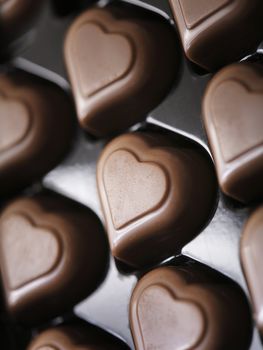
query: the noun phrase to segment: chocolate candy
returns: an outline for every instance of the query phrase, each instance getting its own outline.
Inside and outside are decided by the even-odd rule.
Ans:
[[[91,325],[86,325],[74,323],[74,324],[65,325],[57,327],[51,328],[43,332],[34,339],[28,347],[27,350],[89,350],[129,350],[128,346],[119,339],[100,329]]]
[[[241,242],[241,259],[243,268],[248,285],[251,295],[253,303],[254,309],[254,316],[259,329],[263,336],[263,279],[262,262],[263,240],[263,206],[261,206],[252,214],[245,226]]]
[[[158,15],[152,14],[132,5],[118,3],[101,8],[93,8],[83,13],[72,25],[67,36],[65,46],[65,56],[70,80],[72,85],[79,121],[83,128],[98,137],[104,136],[121,131],[144,119],[148,113],[162,100],[169,90],[178,70],[177,45],[175,34],[170,24]]]
[[[203,105],[203,112],[205,125],[213,155],[215,159],[219,182],[223,191],[228,195],[242,202],[247,202],[263,198],[263,125],[263,116],[262,112],[263,104],[263,69],[261,65],[249,63],[244,64],[236,64],[228,67],[219,72],[212,80],[207,89]]]
[[[186,56],[192,61],[206,69],[212,70],[234,61],[239,60],[255,50],[263,38],[263,4],[261,0],[201,0],[197,1],[189,0],[169,0],[173,11],[175,20],[177,24]]]
[[[216,186],[212,163],[202,154],[186,145],[177,144],[164,135],[155,133],[135,133],[120,136],[107,145],[100,158],[97,169],[97,183],[108,232],[112,252],[115,258],[135,267],[140,267],[160,261],[179,252],[184,245],[196,236],[209,217],[215,201]]]
[[[7,308],[11,316],[21,323],[35,324],[44,321],[67,311],[93,291],[101,280],[106,269],[107,259],[107,242],[102,226],[98,219],[91,211],[57,195],[43,194],[28,198],[19,198],[5,208],[0,219],[0,263]]]
[[[239,287],[222,276],[211,271],[207,268],[188,265],[181,267],[164,267],[151,271],[140,280],[133,293],[130,306],[130,324],[136,349],[189,350],[213,350],[232,349],[247,350],[251,340],[251,322],[248,305],[245,295]]]
[[[0,51],[4,50],[4,45],[5,45],[17,38],[21,35],[27,32],[31,27],[36,15],[40,10],[42,6],[43,0],[2,0],[0,3],[0,29],[1,47]]]
[[[0,75],[0,194],[5,195],[30,184],[55,166],[69,148],[73,134],[74,128],[74,108],[71,101],[65,92],[59,87],[54,84],[22,71],[15,71],[9,73]]]

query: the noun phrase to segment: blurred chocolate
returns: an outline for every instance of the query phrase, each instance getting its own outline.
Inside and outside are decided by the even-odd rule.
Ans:
[[[112,252],[115,258],[135,267],[142,267],[162,260],[180,252],[181,248],[198,234],[208,220],[214,207],[217,187],[212,162],[202,153],[189,146],[177,144],[167,137],[156,133],[138,133],[123,135],[115,139],[105,147],[99,160],[97,170],[97,183],[102,207],[105,219]]]
[[[0,194],[5,195],[11,193],[28,185],[37,180],[56,165],[61,159],[69,148],[74,134],[74,108],[71,100],[67,94],[58,86],[53,83],[37,77],[25,72],[16,71],[0,75]]]
[[[263,199],[263,97],[263,66],[253,63],[245,63],[232,65],[219,72],[212,80],[207,89],[203,104],[203,113],[205,125],[213,155],[215,159],[219,182],[224,193],[242,202],[249,202]]]
[[[263,206],[261,206],[253,213],[247,222],[244,228],[243,235],[241,241],[241,260],[244,272],[246,279],[250,292],[252,299],[254,310],[254,317],[262,336],[263,334],[263,265],[262,261],[263,243]]]
[[[180,267],[165,267],[154,270],[144,276],[138,283],[132,295],[130,306],[130,323],[135,346],[137,350],[146,349],[179,350],[183,349],[200,350],[230,349],[247,350],[251,341],[252,327],[249,307],[244,293],[237,285],[206,267],[189,266]]]
[[[77,303],[94,291],[104,276],[107,264],[107,241],[101,224],[97,217],[89,210],[69,200],[54,194],[42,194],[30,198],[22,197],[9,204],[4,210],[0,218],[0,263],[7,308],[12,318],[21,323],[28,324],[37,324],[69,311]]]
[[[169,0],[171,5],[176,23],[178,27],[186,56],[193,62],[208,70],[213,70],[240,59],[255,51],[263,39],[263,4],[262,0],[240,0],[236,1],[230,0],[204,0],[200,1],[186,0]]]
[[[167,20],[158,15],[133,5],[117,2],[102,8],[93,8],[83,13],[73,24],[68,33],[65,44],[65,58],[70,80],[72,85],[78,117],[82,127],[97,137],[103,137],[113,133],[122,131],[144,119],[151,110],[158,105],[169,91],[179,69],[177,50],[178,43],[174,30]]]
[[[76,12],[82,10],[89,5],[96,2],[98,0],[52,0],[52,4],[55,14],[59,16],[67,16]]]
[[[57,327],[51,328],[43,332],[34,339],[26,350],[81,350],[129,350],[129,348],[124,342],[103,330],[91,325],[85,325],[81,324],[65,325]]]
[[[40,11],[42,7],[44,0],[0,0],[0,37],[1,41],[0,48],[0,56],[3,51],[6,51],[6,46],[11,42],[27,32],[33,26],[36,16]]]
[[[0,337],[1,345],[2,349],[10,349],[10,342],[8,338],[7,326],[5,320],[4,321],[4,316],[1,311],[0,316]]]

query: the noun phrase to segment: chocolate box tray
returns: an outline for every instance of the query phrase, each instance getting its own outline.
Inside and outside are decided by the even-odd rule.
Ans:
[[[226,198],[223,194],[219,193],[218,202],[211,220],[204,230],[192,241],[183,248],[182,255],[203,263],[230,277],[240,285],[247,295],[247,289],[240,264],[239,251],[239,241],[243,225],[252,208],[248,208]],[[205,88],[212,75],[197,70],[187,62],[181,53],[180,74],[175,85],[170,93],[158,107],[150,113],[145,122],[133,128],[159,128],[166,132],[174,134],[191,140],[210,153],[201,118],[201,101]],[[61,17],[55,15],[50,3],[47,2],[36,27],[24,40],[10,64],[55,82],[62,86],[65,90],[70,90],[64,65],[63,48],[65,34],[77,13]],[[89,207],[103,220],[96,187],[96,163],[99,155],[106,141],[96,140],[79,129],[77,133],[72,149],[63,162],[45,176],[42,183],[45,188],[53,190]],[[77,316],[101,327],[117,335],[126,341],[133,350],[134,347],[129,328],[128,309],[130,296],[137,280],[137,275],[123,271],[115,263],[114,259],[110,259],[108,272],[105,279],[99,287],[92,295],[75,307],[74,311]],[[155,0],[133,1],[129,2],[158,13],[172,23],[172,15],[168,0]],[[258,350],[262,348],[257,330],[255,328],[252,344],[249,350]],[[174,263],[181,258],[177,257]]]

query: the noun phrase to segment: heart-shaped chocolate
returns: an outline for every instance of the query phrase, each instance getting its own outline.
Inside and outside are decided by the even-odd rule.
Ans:
[[[241,82],[243,81],[233,80],[229,80],[219,85],[214,92],[211,101],[211,108],[213,116],[213,121],[215,125],[217,135],[224,159],[226,162],[230,162],[238,157],[263,143],[263,90],[260,92],[252,91]]]
[[[0,0],[1,31],[1,53],[8,53],[12,52],[12,49],[10,50],[9,44],[13,41],[17,39],[21,36],[27,33],[32,27],[35,23],[36,16],[41,11],[42,5],[44,1],[42,0],[34,1],[36,0]]]
[[[188,29],[192,29],[203,21],[223,8],[234,1],[232,0],[203,0],[199,1],[185,0],[179,0],[183,15],[185,21]]]
[[[65,44],[65,56],[66,64],[72,86],[78,116],[81,126],[94,135],[101,137],[124,130],[142,120],[163,98],[168,92],[177,71],[177,55],[176,40],[170,26],[162,17],[130,5],[124,3],[120,5],[110,4],[102,8],[91,8],[79,16],[69,29]],[[141,103],[134,103],[139,99]]]
[[[72,103],[68,96],[59,86],[40,78],[19,70],[15,70],[0,76],[0,193],[2,196],[11,194],[18,190],[22,189],[33,182],[37,180],[50,170],[60,161],[62,157],[69,148],[74,130],[74,112]]]
[[[254,317],[261,334],[263,336],[263,320],[262,316],[263,312],[263,286],[262,263],[263,237],[262,233],[263,231],[263,204],[252,213],[243,229],[243,233],[241,239],[240,251],[241,253],[241,260],[246,279],[249,289],[253,303],[254,313]]]
[[[130,323],[132,334],[136,349],[145,350],[159,349],[164,350],[184,350],[247,349],[251,338],[250,317],[249,306],[245,296],[240,287],[207,267],[197,264],[184,263],[177,266],[166,266],[150,271],[140,279],[133,292],[130,304]]]
[[[120,136],[107,145],[99,159],[97,171],[97,181],[99,193],[107,227],[112,253],[116,258],[136,267],[140,267],[169,257],[195,236],[201,226],[209,215],[215,195],[216,187],[212,165],[204,155],[189,148],[177,147],[167,135],[167,139],[161,135],[150,133],[135,133]],[[202,192],[202,207],[198,204],[201,199],[199,196]],[[149,247],[146,255],[145,246]],[[194,181],[191,174],[195,174]]]
[[[72,50],[74,51],[74,68],[75,68],[80,88],[83,97],[89,97],[116,82],[129,73],[132,68],[133,58],[134,54],[133,45],[130,38],[121,33],[115,34],[109,32],[99,24],[91,22],[87,22],[82,24],[74,34],[72,38],[73,42]],[[82,42],[86,42],[85,46]]]
[[[262,181],[263,171],[263,101],[263,70],[261,66],[257,64],[247,63],[239,63],[227,67],[214,76],[207,88],[203,103],[203,114],[205,125],[213,155],[215,159],[219,182],[224,193],[242,202],[248,202],[262,199],[263,193],[263,185]]]
[[[256,51],[262,40],[263,20],[263,2],[257,0],[253,5],[247,0],[169,0],[181,38],[183,48],[188,59],[208,71],[215,71],[222,67],[234,62],[240,61],[240,59],[249,55]]]
[[[31,119],[30,112],[26,105],[23,102],[7,99],[0,96],[0,152],[7,150],[18,144],[26,137],[28,132],[30,129],[32,120]]]
[[[4,265],[6,266],[6,271],[9,287],[14,290],[51,272],[57,265],[61,258],[61,252],[60,245],[57,234],[49,229],[37,227],[27,216],[21,213],[22,214],[14,214],[2,220],[1,227],[2,234],[1,237],[1,247]]]
[[[5,208],[0,218],[0,263],[7,308],[11,315],[20,322],[30,324],[36,324],[50,319],[70,309],[77,303],[90,294],[98,285],[105,273],[107,261],[107,242],[102,226],[97,217],[89,210],[80,206],[75,203],[57,195],[49,193],[28,198],[19,198]],[[85,270],[85,277],[80,273]],[[74,285],[74,293],[71,292]]]
[[[105,350],[103,349],[112,350],[129,350],[128,346],[118,338],[97,327],[91,325],[83,322],[75,322],[69,325],[61,325],[57,327],[50,328],[44,331],[37,336],[36,336],[27,349],[30,350]]]
[[[120,150],[111,154],[105,163],[103,175],[105,188],[112,216],[114,226],[117,230],[160,208],[166,198],[169,188],[169,181],[164,170],[158,163],[142,162],[131,152],[126,150]]]
[[[205,331],[206,324],[203,313],[197,305],[191,301],[179,300],[166,288],[162,286],[154,285],[145,289],[141,295],[137,305],[138,321],[141,331],[141,336],[143,340],[144,349],[153,349],[172,350],[170,348],[183,350],[192,349],[201,341]],[[164,324],[167,326],[164,328]]]

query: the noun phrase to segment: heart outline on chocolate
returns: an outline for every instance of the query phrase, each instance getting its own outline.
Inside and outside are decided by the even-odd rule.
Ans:
[[[219,104],[214,102],[216,98],[215,94],[220,88],[224,90],[224,95],[233,102],[233,98],[231,100],[231,96],[233,97],[233,90],[235,94],[236,93],[233,87],[227,89],[226,84],[234,84],[239,91],[238,92],[245,95],[244,99],[240,99],[240,101],[246,101],[245,97],[249,99],[256,99],[260,100],[263,106],[262,96],[263,98],[263,90],[254,90],[250,87],[244,82],[235,78],[231,78],[224,81],[217,85],[213,93],[211,104],[211,112],[213,124],[216,131],[216,135],[217,141],[219,145],[222,156],[226,163],[232,162],[247,153],[252,151],[259,146],[263,145],[263,139],[254,141],[254,134],[253,137],[253,142],[251,142],[252,136],[250,139],[243,143],[243,149],[241,146],[240,152],[236,150],[229,155],[229,149],[232,151],[236,146],[235,138],[231,137],[227,137],[227,146],[226,143],[226,138],[221,130],[222,123],[218,123],[218,119],[220,119],[217,115],[218,111],[215,111],[215,104]],[[251,116],[245,117],[241,114],[237,117],[231,117],[226,129],[225,127],[222,129],[229,131],[231,124],[231,118],[234,122],[234,127],[238,125],[240,119],[246,126],[240,129],[248,131],[247,130],[254,125],[253,121],[251,123]],[[255,115],[255,118],[261,119],[263,122],[263,113],[261,117],[260,115]],[[244,147],[247,143],[251,145],[248,147]],[[238,136],[242,139],[242,134]],[[260,131],[260,128],[257,128],[257,131]],[[231,142],[231,146],[229,146],[229,142]],[[238,108],[239,105],[234,105]]]
[[[115,37],[115,39],[122,41],[122,45],[126,45],[129,51],[129,61],[124,64],[121,71],[117,73],[116,72],[111,76],[105,79],[95,83],[93,88],[84,87],[87,79],[87,75],[82,72],[78,69],[83,65],[79,64],[74,65],[73,62],[71,63],[76,73],[78,83],[78,87],[83,98],[92,97],[101,91],[116,83],[121,80],[129,74],[133,68],[136,60],[136,52],[135,45],[132,38],[128,34],[115,31],[111,31],[107,29],[104,25],[99,22],[94,20],[90,20],[82,23],[74,35],[74,36],[77,43],[76,37],[81,29],[87,31],[87,26],[94,27],[100,34],[96,34],[107,37],[100,40],[104,40]],[[75,56],[77,57],[76,60],[78,60],[78,55],[79,49],[74,46]],[[112,67],[106,70],[112,73]],[[85,77],[85,83],[81,81],[84,75]],[[120,62],[118,62],[118,69],[120,69]],[[98,62],[94,60],[97,68]],[[80,52],[84,51],[82,46]],[[84,49],[88,51],[88,46]],[[111,52],[115,52],[112,49]],[[88,63],[86,66],[89,67]],[[120,55],[125,57],[125,55]],[[93,79],[94,81],[97,79]]]
[[[4,232],[3,227],[0,233],[1,235],[1,239],[2,259],[1,263],[4,267],[4,274],[7,283],[8,289],[14,291],[24,287],[25,286],[32,283],[37,280],[47,275],[58,267],[62,260],[62,247],[63,245],[59,234],[56,229],[52,228],[48,226],[39,225],[26,213],[21,211],[17,211],[12,213],[1,219],[1,226],[8,220],[15,218],[23,219],[25,225],[28,225],[32,231],[42,231],[41,234],[47,235],[53,240],[52,245],[55,241],[55,254],[53,251],[53,259],[47,268],[42,266],[42,271],[40,274],[36,274],[36,272],[30,273],[34,276],[24,278],[24,281],[14,282],[14,276],[16,280],[15,274],[11,271],[14,266],[12,266],[10,271],[9,261],[10,249],[8,249],[8,253],[6,254],[5,244],[3,240],[3,236]],[[19,250],[24,249],[23,245],[19,244],[18,247],[18,256],[19,254]],[[12,243],[11,247],[15,249],[16,247]],[[34,258],[34,253],[31,247],[31,249]],[[37,256],[37,261],[39,261],[39,256]],[[41,250],[43,250],[43,246],[42,244]],[[32,235],[32,232],[29,233]],[[44,238],[47,240],[47,237]],[[25,256],[25,254],[22,255]]]
[[[144,289],[141,292],[138,296],[138,302],[136,305],[136,316],[140,334],[143,345],[143,350],[148,350],[147,344],[142,326],[142,322],[139,313],[140,302],[141,298],[146,291],[152,289],[159,289],[159,293],[161,291],[166,294],[165,298],[169,298],[178,306],[179,305],[184,307],[188,306],[194,307],[195,311],[200,319],[202,323],[202,328],[199,330],[197,330],[197,335],[196,339],[192,340],[191,344],[184,345],[180,345],[180,350],[189,350],[195,348],[200,345],[204,338],[205,333],[207,328],[207,320],[205,314],[201,305],[196,301],[191,300],[187,298],[179,298],[168,286],[164,284],[159,282],[160,283],[150,284]],[[156,322],[153,322],[153,325],[156,326]],[[164,296],[158,300],[163,300]],[[186,338],[190,341],[188,335]],[[157,325],[158,328],[158,322]],[[156,314],[156,309],[155,312]],[[164,345],[166,344],[161,344]]]
[[[188,17],[187,19],[187,16],[184,2],[186,0],[178,0],[184,22],[186,27],[190,30],[194,29],[196,27],[206,20],[210,17],[216,14],[228,6],[234,1],[232,0],[221,0],[222,2],[223,3],[219,4],[212,9],[208,10],[205,15],[201,16],[198,17],[200,18],[192,19],[191,24]],[[210,2],[212,0],[207,0],[207,2]]]
[[[130,225],[143,219],[149,215],[159,210],[164,204],[168,198],[170,186],[171,186],[170,181],[169,175],[167,171],[164,166],[154,161],[142,161],[138,155],[133,151],[129,149],[122,148],[115,150],[109,154],[107,158],[104,163],[103,172],[103,185],[107,200],[107,204],[109,209],[112,223],[116,231],[119,231]],[[132,161],[139,166],[153,167],[159,171],[162,175],[164,180],[165,188],[163,192],[160,196],[159,200],[157,200],[155,204],[150,206],[145,210],[134,216],[129,218],[129,220],[115,220],[115,209],[114,205],[112,208],[112,201],[109,194],[105,180],[105,169],[110,158],[120,152],[125,152],[128,157],[132,158]],[[121,188],[120,183],[117,188]],[[125,188],[125,182],[122,187]],[[121,221],[118,225],[117,221]]]
[[[16,108],[21,111],[26,125],[23,130],[21,134],[18,133],[12,140],[12,138],[5,141],[3,145],[1,145],[1,139],[0,142],[0,154],[5,152],[12,148],[17,146],[18,145],[26,139],[29,133],[32,128],[32,124],[33,120],[31,111],[28,105],[28,104],[21,100],[16,98],[15,99],[7,97],[7,96],[0,91],[0,114],[1,112],[1,105],[2,103],[7,104],[12,104]],[[8,115],[6,119],[1,119],[1,114],[0,117],[0,122],[1,124],[1,120],[5,120],[7,124],[7,128],[8,127],[8,123],[10,123],[10,115]],[[21,118],[17,116],[19,115],[14,115],[16,116],[12,118]],[[0,131],[4,131],[4,130],[1,126]]]

